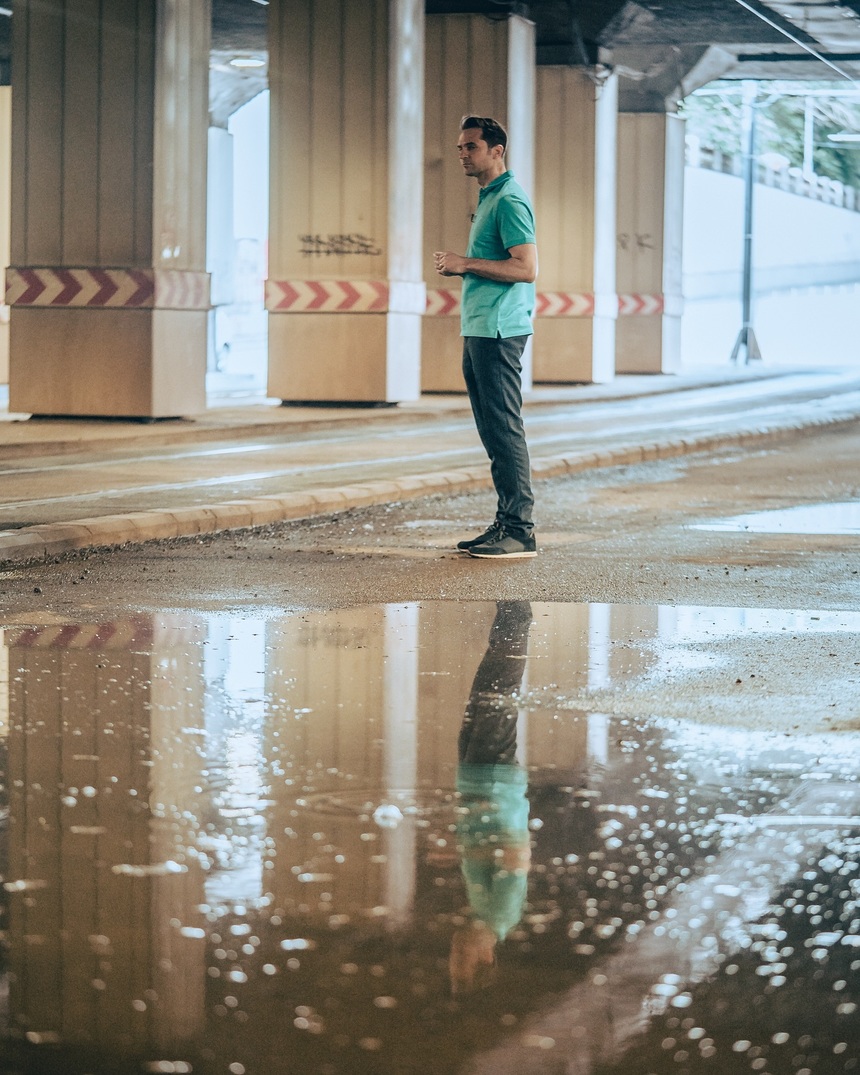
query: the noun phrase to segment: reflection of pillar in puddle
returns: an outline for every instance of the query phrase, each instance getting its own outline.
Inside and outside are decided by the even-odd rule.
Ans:
[[[389,908],[389,923],[400,924],[410,915],[414,898],[415,880],[416,833],[414,814],[399,819],[392,808],[399,809],[410,801],[418,786],[417,716],[418,712],[418,625],[420,610],[416,604],[387,606],[384,611],[383,725],[383,783],[382,803],[377,816],[381,823],[386,824],[386,809],[389,827],[384,830],[385,863],[384,878],[384,905]]]
[[[382,769],[383,657],[386,636],[384,610],[376,606],[291,616],[271,626],[267,634],[267,692],[266,756],[273,770],[270,817],[275,853],[269,884],[277,905],[285,909],[298,905],[327,915],[379,904],[379,829],[371,817],[383,784]]]
[[[578,692],[586,683],[588,660],[588,606],[578,604],[532,603],[534,623],[530,636],[530,651],[534,658],[529,664],[529,686],[536,697],[558,697],[560,701],[559,711],[546,716],[535,714],[528,727],[527,751],[528,763],[533,771],[554,772],[558,779],[567,782],[574,781],[586,758],[586,718],[571,712],[564,702],[571,691]]]
[[[216,617],[209,622],[204,669],[206,686],[205,709],[206,766],[210,784],[217,789],[216,845],[219,852],[220,868],[209,873],[206,883],[207,903],[247,904],[259,901],[264,892],[264,857],[265,821],[260,811],[266,777],[263,771],[263,744],[265,704],[262,678],[265,667],[265,627],[262,621]]]
[[[450,792],[455,787],[456,745],[462,721],[464,700],[468,697],[474,673],[485,651],[487,634],[495,609],[489,603],[440,601],[429,603],[421,608],[421,645],[419,657],[419,771],[423,788]]]
[[[4,631],[0,628],[0,737],[5,739],[9,731],[9,667],[8,650],[4,638]]]
[[[199,722],[199,680],[196,661],[181,662],[179,652],[198,643],[194,624],[142,617],[109,623],[60,625],[7,632],[12,680],[10,699],[10,909],[11,1023],[15,1030],[33,1035],[33,1040],[61,1039],[109,1051],[111,1056],[180,1040],[198,1032],[203,1019],[205,975],[203,941],[180,934],[175,923],[192,924],[202,895],[202,873],[187,848],[186,819],[190,817],[200,776],[193,729]],[[149,799],[162,817],[153,825]]]
[[[589,609],[588,688],[594,689],[606,686],[609,681],[609,671],[611,640],[611,629],[610,625],[611,609],[609,605],[593,604]],[[587,751],[589,763],[602,768],[608,763],[609,729],[610,720],[608,714],[591,712],[588,716]]]

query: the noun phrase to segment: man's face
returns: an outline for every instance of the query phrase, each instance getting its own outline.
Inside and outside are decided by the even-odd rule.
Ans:
[[[503,155],[501,146],[489,147],[487,143],[482,136],[483,132],[480,128],[469,128],[461,131],[457,143],[460,162],[466,175],[479,177],[495,167],[497,162]]]

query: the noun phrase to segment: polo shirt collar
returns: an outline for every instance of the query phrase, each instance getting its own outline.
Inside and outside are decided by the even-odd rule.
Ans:
[[[506,170],[489,184],[480,190],[479,196],[479,200],[488,194],[496,190],[510,180],[514,178],[514,173],[510,170]]]

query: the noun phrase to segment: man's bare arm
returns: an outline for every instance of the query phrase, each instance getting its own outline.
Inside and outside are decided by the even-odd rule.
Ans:
[[[449,251],[434,253],[436,270],[443,276],[460,276],[470,273],[486,279],[503,283],[532,282],[536,279],[538,266],[536,244],[529,243],[511,247],[508,252],[511,257],[501,260],[469,258]]]

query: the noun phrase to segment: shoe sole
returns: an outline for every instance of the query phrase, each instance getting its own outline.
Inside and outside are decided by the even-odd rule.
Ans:
[[[475,558],[498,559],[533,558],[537,556],[537,551],[529,551],[502,553],[484,553],[466,550],[471,557]]]

